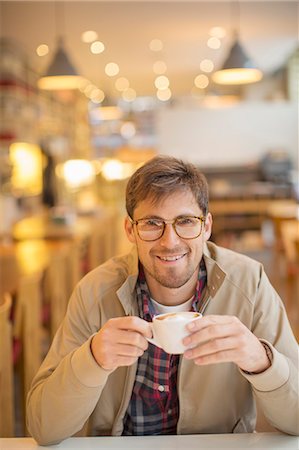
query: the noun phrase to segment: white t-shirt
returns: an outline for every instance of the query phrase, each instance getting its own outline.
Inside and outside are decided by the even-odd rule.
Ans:
[[[157,313],[158,314],[170,313],[177,312],[183,312],[190,311],[194,296],[193,295],[190,299],[183,303],[179,305],[171,306],[166,306],[161,304],[157,302],[153,299],[151,297],[151,300],[154,306]]]

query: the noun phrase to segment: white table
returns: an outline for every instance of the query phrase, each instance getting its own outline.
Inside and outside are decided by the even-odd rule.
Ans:
[[[291,449],[298,450],[299,446],[299,437],[286,435],[279,433],[253,433],[249,434],[188,435],[168,436],[121,437],[108,437],[70,438],[57,445],[46,448],[52,449],[67,450],[151,450],[187,450],[194,449],[198,450],[205,449],[239,449],[241,450],[249,448],[254,449],[265,449],[278,450]],[[2,438],[0,441],[0,450],[32,450],[45,449],[45,447],[38,446],[32,438]]]

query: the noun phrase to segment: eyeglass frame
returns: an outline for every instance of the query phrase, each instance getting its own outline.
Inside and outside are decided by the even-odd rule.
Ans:
[[[190,240],[198,238],[201,235],[203,226],[206,220],[206,216],[179,216],[172,220],[166,220],[155,217],[155,219],[159,220],[163,223],[163,227],[161,235],[157,238],[148,240],[141,238],[141,237],[138,230],[138,222],[143,221],[149,219],[154,219],[154,217],[142,218],[137,220],[133,220],[130,216],[128,216],[129,220],[132,225],[136,225],[137,233],[140,239],[145,242],[153,242],[159,239],[164,235],[165,229],[167,224],[171,224],[177,236],[182,239]],[[185,238],[180,236],[177,231],[175,227],[175,224],[177,220],[182,218],[186,218],[199,219],[201,223],[200,231],[198,235],[194,237],[190,238]]]

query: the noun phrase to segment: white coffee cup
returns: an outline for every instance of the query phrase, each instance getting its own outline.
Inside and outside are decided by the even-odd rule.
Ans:
[[[161,348],[166,352],[172,354],[181,354],[188,349],[181,340],[190,334],[186,327],[189,323],[202,317],[202,314],[195,312],[178,312],[161,314],[154,316],[151,326],[152,328],[153,338],[147,340],[151,343]]]

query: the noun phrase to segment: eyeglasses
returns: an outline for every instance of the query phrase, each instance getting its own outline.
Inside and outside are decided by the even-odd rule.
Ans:
[[[180,216],[173,220],[165,220],[157,218],[148,218],[136,220],[129,218],[132,224],[136,225],[137,233],[141,240],[146,241],[153,241],[157,240],[162,237],[165,230],[166,224],[171,224],[179,237],[185,239],[194,239],[200,236],[202,230],[202,226],[205,221],[205,217],[189,216]]]

